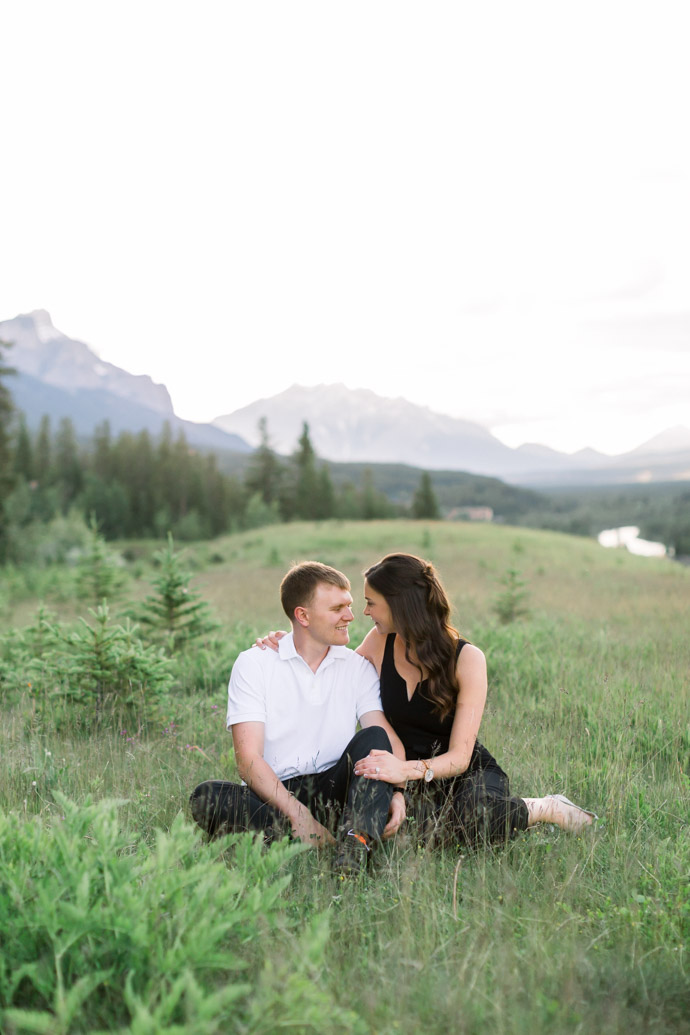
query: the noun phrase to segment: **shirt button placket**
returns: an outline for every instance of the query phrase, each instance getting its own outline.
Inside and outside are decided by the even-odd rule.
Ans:
[[[310,701],[314,704],[318,704],[319,698],[318,675],[314,674],[312,677],[309,689],[309,695]]]

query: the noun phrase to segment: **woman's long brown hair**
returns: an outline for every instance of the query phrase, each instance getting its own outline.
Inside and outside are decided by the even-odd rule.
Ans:
[[[390,609],[396,630],[404,642],[406,661],[420,669],[420,677],[424,678],[422,668],[428,673],[427,696],[433,703],[441,718],[445,719],[455,708],[458,691],[458,685],[455,670],[458,632],[450,623],[450,603],[432,564],[411,554],[390,554],[363,573],[369,585],[384,597]],[[411,648],[420,664],[413,662],[410,656]]]

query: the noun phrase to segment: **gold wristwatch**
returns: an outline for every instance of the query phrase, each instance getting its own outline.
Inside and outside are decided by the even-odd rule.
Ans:
[[[426,760],[420,759],[421,762],[424,767],[424,771],[423,778],[424,782],[428,783],[432,781],[434,777],[434,770]]]

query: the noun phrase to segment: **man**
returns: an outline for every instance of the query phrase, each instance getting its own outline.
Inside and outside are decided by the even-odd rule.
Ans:
[[[227,725],[232,731],[236,762],[243,786],[219,780],[200,784],[190,797],[194,819],[211,835],[232,830],[261,829],[268,840],[288,831],[302,841],[319,846],[338,840],[335,865],[340,872],[358,872],[365,864],[372,845],[396,832],[405,816],[404,797],[389,784],[353,775],[354,764],[375,748],[389,750],[404,759],[404,748],[382,713],[377,673],[369,662],[348,648],[349,624],[354,619],[349,581],[341,572],[318,562],[305,562],[291,568],[280,585],[281,602],[293,629],[281,640],[278,652],[247,649],[236,660],[229,683]]]

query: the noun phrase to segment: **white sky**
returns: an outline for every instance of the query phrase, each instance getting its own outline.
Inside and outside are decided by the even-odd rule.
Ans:
[[[684,1],[504,2],[301,2],[24,0],[2,5],[0,18],[0,319],[44,307],[62,332],[87,342],[106,360],[168,385],[178,415],[203,422],[291,385],[342,382],[486,424],[511,445],[537,440],[568,451],[587,445],[619,453],[673,424],[690,425],[690,73]]]

